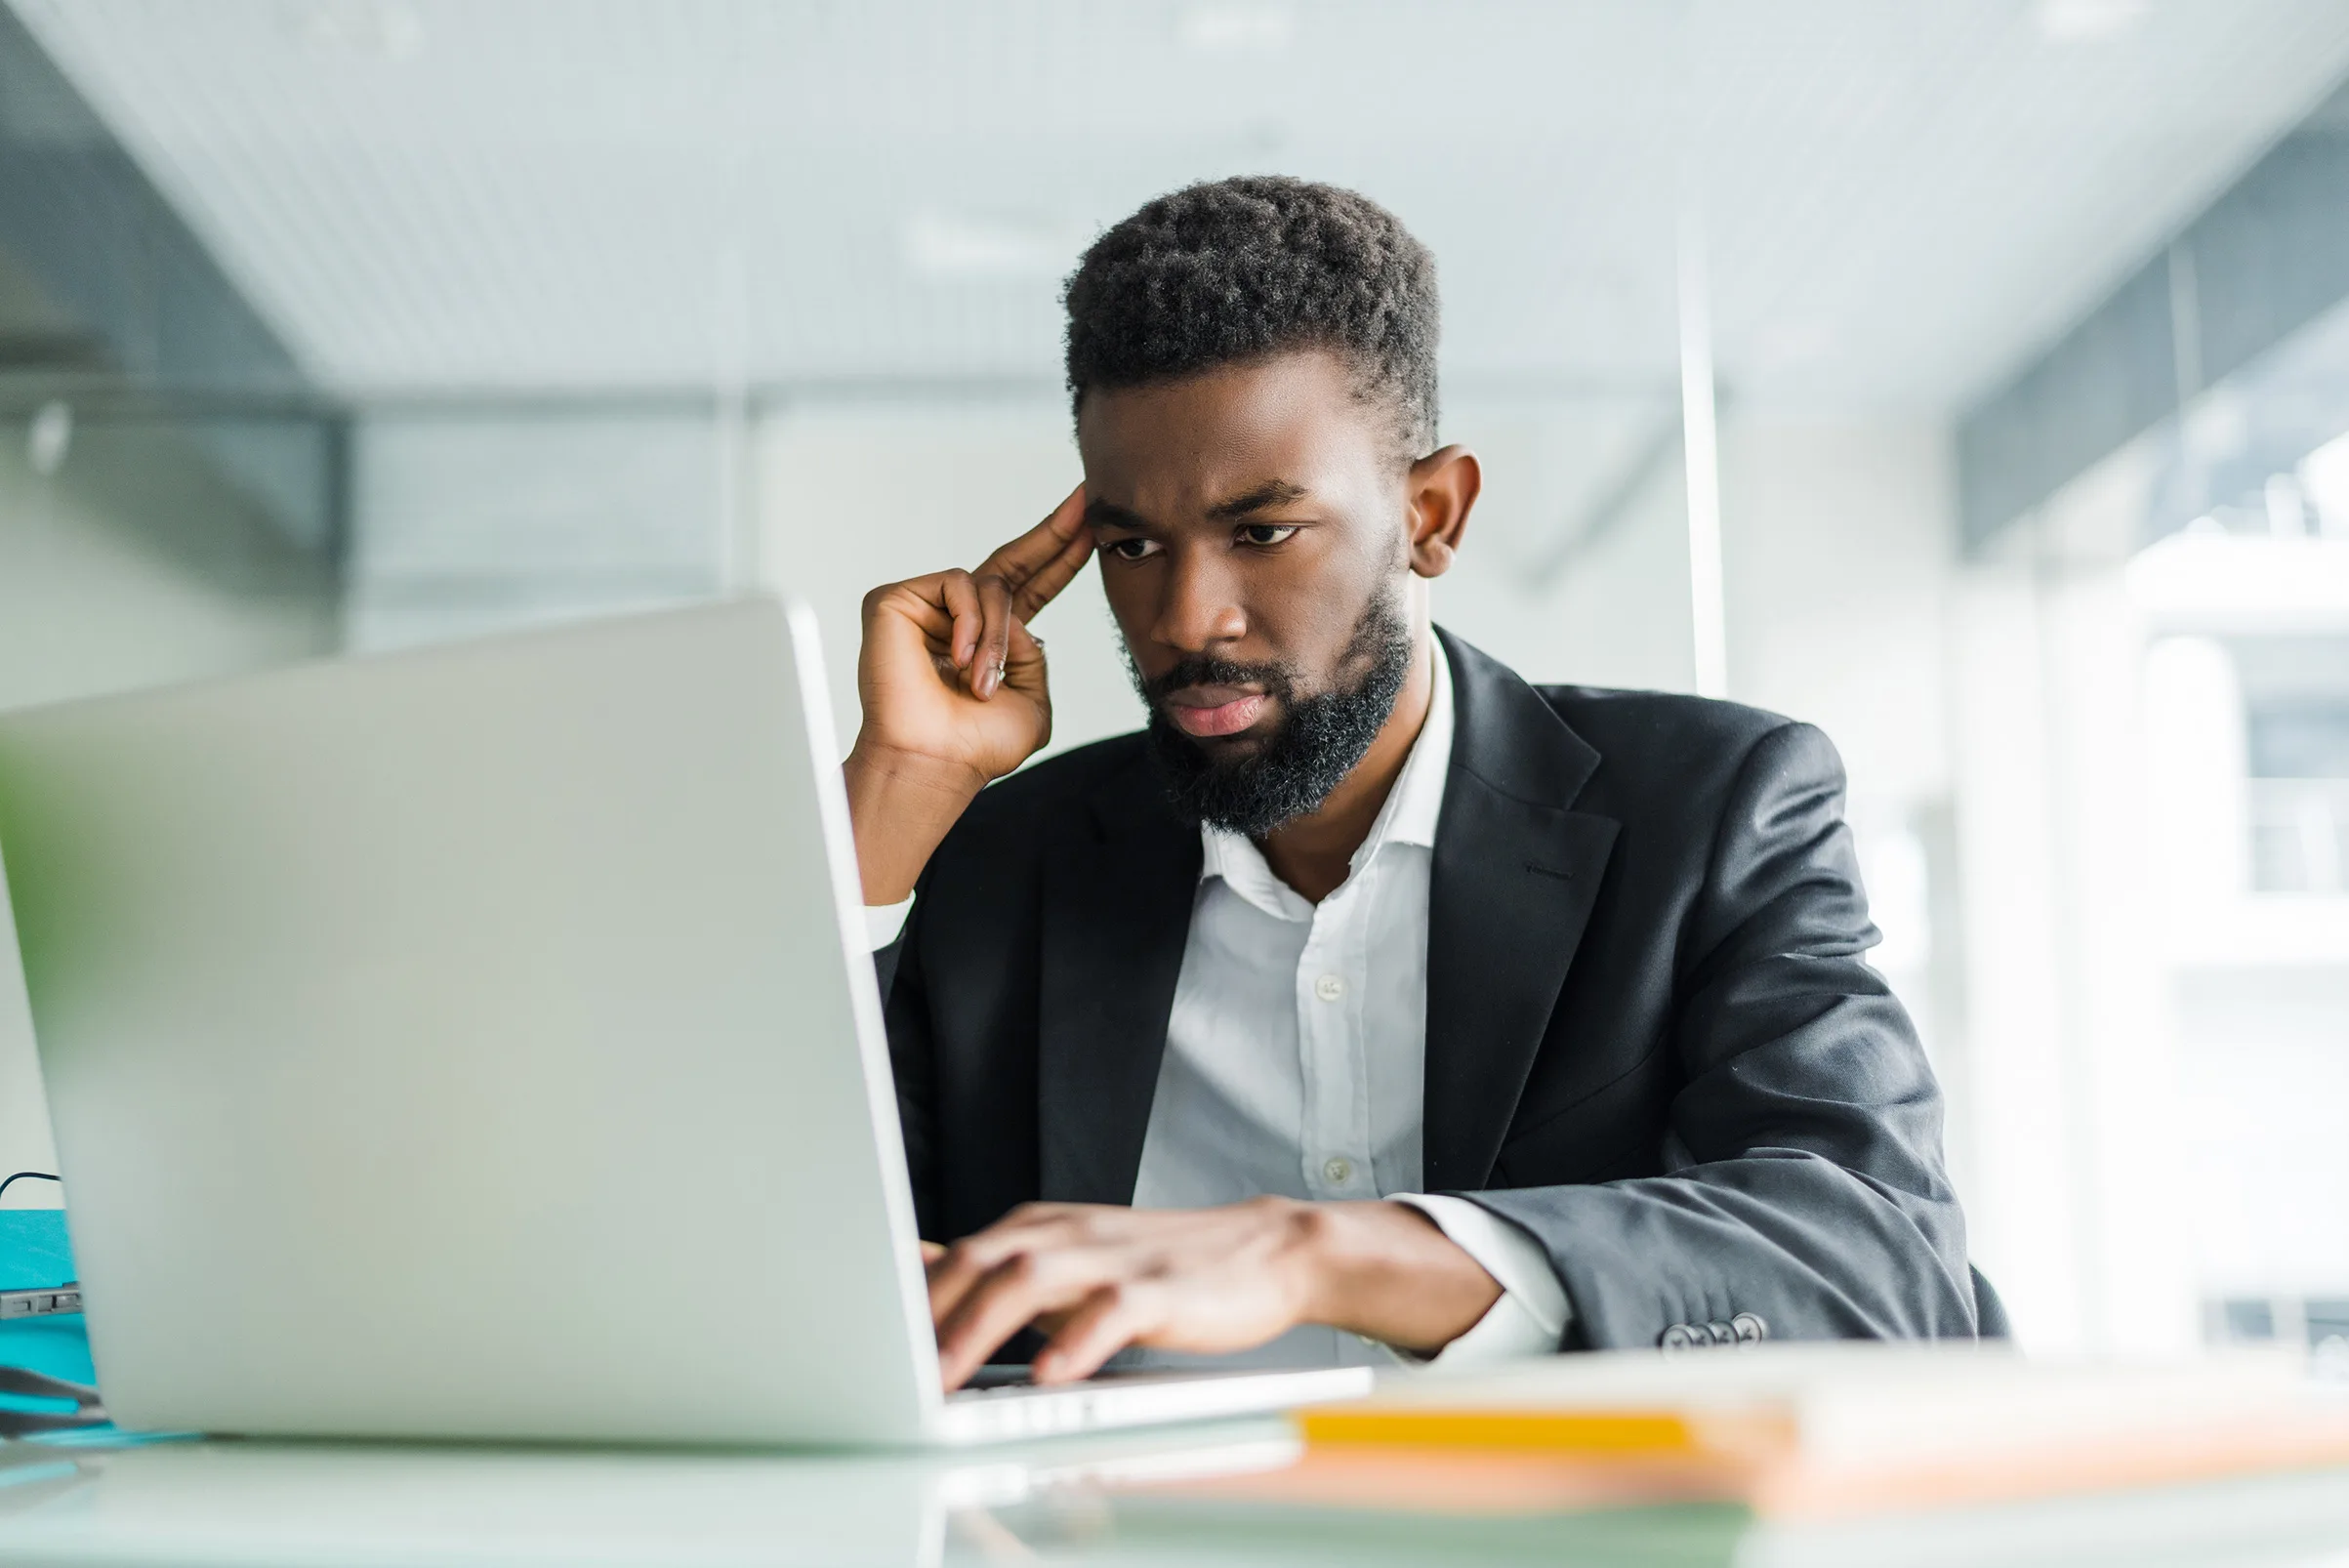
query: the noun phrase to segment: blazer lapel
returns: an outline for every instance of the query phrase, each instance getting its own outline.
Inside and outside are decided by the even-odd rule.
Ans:
[[[1598,764],[1598,755],[1517,675],[1446,633],[1438,633],[1452,657],[1456,710],[1454,749],[1431,866],[1423,1108],[1423,1182],[1428,1191],[1480,1188],[1488,1179],[1592,908],[1619,825],[1612,819],[1568,808]]]
[[[1146,759],[1138,758],[1096,791],[1090,819],[1072,824],[1046,869],[1042,902],[1039,1016],[1040,1197],[1048,1201],[1128,1204],[1132,1200],[1203,860],[1199,835],[1168,809]]]

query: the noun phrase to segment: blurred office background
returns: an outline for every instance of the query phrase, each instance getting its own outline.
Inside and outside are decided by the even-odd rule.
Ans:
[[[1090,236],[1151,194],[1197,178],[1268,169],[1341,182],[1389,204],[1439,253],[1447,298],[1445,434],[1482,452],[1489,482],[1462,566],[1435,591],[1439,617],[1533,678],[1716,691],[1822,723],[1843,749],[1889,976],[1917,1015],[1952,1096],[1951,1145],[1976,1246],[2031,1344],[2143,1348],[2280,1337],[2349,1354],[2349,7],[2336,0],[9,0],[0,14],[0,704],[25,703],[779,586],[811,599],[827,633],[846,743],[857,598],[872,583],[978,557],[1042,515],[1079,477],[1058,373],[1057,285]],[[1062,746],[1129,727],[1137,717],[1091,574],[1050,612]],[[17,973],[0,961],[0,1172],[50,1160]]]

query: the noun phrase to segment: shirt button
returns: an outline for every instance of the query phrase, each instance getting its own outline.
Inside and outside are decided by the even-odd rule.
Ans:
[[[1333,1157],[1326,1162],[1323,1168],[1323,1174],[1328,1182],[1334,1185],[1342,1185],[1349,1180],[1353,1171],[1350,1161],[1342,1157]]]
[[[1323,1002],[1336,1002],[1341,998],[1345,989],[1344,979],[1337,974],[1329,973],[1318,976],[1314,986],[1315,995]]]

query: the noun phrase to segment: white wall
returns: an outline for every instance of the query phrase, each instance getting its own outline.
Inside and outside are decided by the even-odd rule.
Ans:
[[[1949,790],[1944,625],[1955,554],[1954,487],[1946,436],[1940,425],[1924,421],[1855,423],[1760,417],[1725,422],[1720,458],[1730,688],[1733,698],[1821,725],[1841,750],[1855,801],[1878,807],[1935,800]]]
[[[1677,403],[1652,408],[1630,399],[1517,403],[1468,400],[1446,410],[1445,438],[1468,444],[1480,457],[1485,484],[1456,567],[1431,588],[1432,610],[1437,621],[1536,681],[1687,690],[1694,679],[1685,516],[1677,447],[1636,486],[1596,535],[1570,549],[1563,542],[1581,532],[1652,443],[1657,417],[1677,424]]]
[[[721,447],[710,413],[691,406],[529,406],[487,402],[372,412],[355,428],[351,460],[354,537],[346,605],[346,636],[353,650],[374,651],[567,619],[642,609],[709,596],[724,586],[728,546],[721,516]]]
[[[24,430],[0,423],[0,707],[11,707],[229,672],[321,652],[333,643],[335,610],[316,568],[289,557],[239,498],[221,489],[191,453],[158,431],[131,436],[84,430],[55,479],[39,477],[25,463]],[[55,1168],[13,932],[0,906],[0,1172]],[[54,1186],[27,1181],[10,1190],[8,1207],[48,1206],[57,1202]],[[143,496],[172,497],[171,508],[125,515]]]
[[[755,448],[762,581],[807,599],[820,623],[844,754],[852,741],[859,715],[854,680],[862,597],[874,586],[953,566],[975,567],[994,548],[1040,522],[1082,477],[1064,404],[1041,398],[1031,402],[854,404],[780,412],[762,422]],[[1034,623],[1047,647],[1054,708],[1053,752],[1135,728],[1142,721],[1095,569],[1089,567]]]
[[[2199,1338],[2199,1303],[2184,1164],[2177,1039],[2164,952],[2161,888],[2150,867],[2154,816],[2143,701],[2147,630],[2124,570],[2143,510],[2147,469],[2126,453],[2068,488],[1958,576],[1950,661],[1965,953],[1965,1027],[1976,1254],[2006,1295],[2022,1339],[2036,1347],[2151,1352],[2184,1349]]]

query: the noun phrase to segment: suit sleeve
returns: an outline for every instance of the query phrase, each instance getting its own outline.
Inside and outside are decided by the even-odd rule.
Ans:
[[[935,1198],[936,1073],[921,942],[921,906],[919,897],[896,940],[874,955],[882,994],[901,1129],[920,1236],[941,1241]]]
[[[1861,956],[1875,940],[1842,811],[1843,769],[1827,737],[1807,725],[1785,724],[1757,740],[1735,777],[1701,887],[1682,927],[1671,1038],[1681,1084],[1669,1110],[1666,1175],[1613,1182],[1461,1193],[1539,1238],[1573,1303],[1572,1342],[1602,1348],[1656,1345],[1669,1328],[1759,1315],[1772,1339],[1971,1337],[1976,1329],[1960,1213],[1943,1168],[1941,1093],[1906,1011]]]

